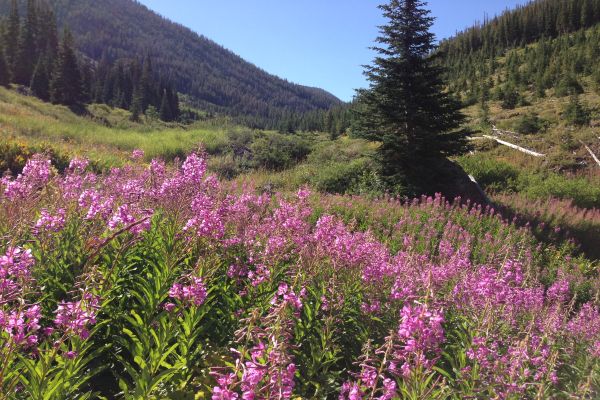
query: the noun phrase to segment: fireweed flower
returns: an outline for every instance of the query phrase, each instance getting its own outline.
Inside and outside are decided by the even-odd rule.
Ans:
[[[139,210],[137,207],[126,204],[120,206],[109,221],[108,224],[108,229],[115,230],[126,227],[142,220],[144,221],[130,228],[130,231],[135,234],[139,234],[150,229],[151,225],[151,217],[154,211],[150,210]]]
[[[89,327],[96,323],[96,317],[99,306],[99,298],[89,293],[85,293],[81,300],[73,302],[60,302],[55,313],[55,317],[54,322],[57,327],[65,331],[65,333],[76,335],[83,339],[89,338]]]
[[[442,324],[444,320],[442,313],[436,310],[430,310],[428,306],[416,304],[414,305],[405,305],[401,312],[401,322],[397,333],[399,338],[403,344],[396,354],[397,360],[406,360],[404,365],[408,366],[411,361],[415,361],[427,368],[431,367],[440,353],[440,346],[444,339],[444,330]],[[416,360],[412,359],[416,356]]]
[[[0,277],[13,277],[23,279],[31,277],[31,267],[35,264],[35,260],[30,249],[24,249],[20,247],[9,247],[3,256],[0,256]]]
[[[41,317],[41,307],[38,305],[34,305],[22,310],[16,310],[9,312],[7,312],[0,310],[0,329],[7,333],[9,337],[15,344],[27,347],[31,347],[36,345],[38,341],[38,336],[36,334],[41,327],[39,324]]]
[[[65,209],[58,209],[55,215],[50,214],[49,210],[43,209],[40,212],[40,217],[36,222],[34,228],[34,232],[58,232],[63,229],[66,219],[66,213]]]
[[[137,149],[136,149],[132,151],[131,155],[131,159],[137,161],[143,159],[145,154],[143,150]]]
[[[4,193],[10,200],[23,199],[30,195],[36,190],[46,185],[49,181],[52,173],[50,160],[41,155],[35,155],[30,159],[28,160],[21,174],[20,174],[13,180],[8,177],[4,177],[0,181],[5,188]]]
[[[203,279],[200,277],[191,277],[189,286],[179,283],[174,283],[169,292],[170,297],[178,300],[187,305],[199,306],[203,304],[207,296],[207,291]],[[168,306],[172,310],[174,307]],[[167,306],[165,306],[168,312]]]

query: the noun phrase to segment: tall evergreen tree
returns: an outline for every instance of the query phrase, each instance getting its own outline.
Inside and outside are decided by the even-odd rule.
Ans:
[[[166,88],[165,90],[164,88],[160,107],[159,116],[160,114],[160,119],[164,121],[171,121],[172,119],[172,114],[169,102],[168,94]]]
[[[359,91],[359,106],[355,114],[356,120],[354,130],[359,136],[382,143],[378,151],[382,174],[392,182],[401,181],[407,170],[414,169],[415,165],[423,165],[427,159],[440,159],[446,155],[457,153],[464,147],[465,140],[462,134],[454,132],[459,127],[464,118],[459,110],[460,106],[444,90],[441,78],[442,70],[436,65],[431,53],[435,49],[434,36],[430,31],[434,19],[430,16],[424,2],[416,0],[392,0],[387,4],[379,6],[388,22],[381,30],[377,42],[382,46],[373,48],[380,54],[375,58],[373,66],[367,66],[365,73],[371,85],[368,90]]]
[[[144,111],[143,108],[143,96],[142,91],[139,84],[135,87],[132,98],[131,113],[131,120],[138,122],[141,114],[142,115]]]
[[[10,81],[8,64],[7,64],[3,47],[0,44],[0,86],[8,87]]]
[[[39,17],[38,29],[37,48],[40,53],[49,55],[50,57],[54,57],[58,51],[58,45],[59,45],[57,24],[54,12],[47,3],[40,3],[43,5],[38,10],[38,19]]]
[[[45,101],[50,100],[50,79],[51,69],[49,60],[45,57],[41,57],[36,66],[33,73],[31,81],[30,87],[32,91],[36,96]]]
[[[5,54],[7,63],[11,74],[11,80],[15,78],[13,72],[15,64],[17,60],[18,45],[20,34],[20,18],[17,0],[12,0],[11,5],[11,9],[7,24],[4,40],[6,46],[6,50]]]
[[[69,30],[65,29],[61,43],[57,60],[54,69],[50,86],[51,102],[71,106],[75,106],[80,105],[82,98],[82,86],[81,75],[73,45],[73,39]]]
[[[153,91],[151,87],[153,79],[152,63],[150,58],[148,55],[144,60],[142,71],[142,73],[139,84],[139,88],[141,91],[140,95],[142,96],[142,110],[145,111],[148,106],[156,103],[155,98],[153,95]]]
[[[27,16],[21,29],[21,33],[18,45],[17,59],[14,68],[14,78],[15,82],[24,85],[30,85],[33,70],[37,61],[37,33],[38,23],[36,5],[35,0],[28,0],[27,5]]]

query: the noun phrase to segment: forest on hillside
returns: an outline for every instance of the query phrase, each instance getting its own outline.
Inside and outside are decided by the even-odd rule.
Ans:
[[[600,51],[598,45],[600,38],[600,0],[539,0],[506,12],[501,15],[485,21],[461,32],[454,37],[442,41],[437,52],[446,71],[446,78],[452,91],[462,95],[462,99],[467,105],[492,99],[502,101],[506,108],[513,108],[524,101],[523,93],[530,90],[538,98],[545,96],[548,89],[554,89],[558,97],[583,93],[584,81],[590,83],[593,89],[600,90],[600,68],[598,62]],[[504,63],[498,60],[505,56]]]
[[[76,46],[86,57],[97,62],[104,59],[114,63],[122,59],[142,59],[150,55],[157,73],[173,84],[174,90],[189,96],[193,106],[208,112],[230,115],[243,124],[259,128],[281,129],[297,120],[299,115],[310,111],[325,110],[342,103],[336,97],[320,89],[294,84],[266,72],[206,38],[195,33],[189,29],[161,17],[137,2],[129,0],[106,0],[99,2],[91,0],[47,0],[57,15],[58,27],[69,26],[77,40]],[[0,0],[0,14],[9,15],[11,0]],[[25,1],[19,1],[22,14],[25,7]]]

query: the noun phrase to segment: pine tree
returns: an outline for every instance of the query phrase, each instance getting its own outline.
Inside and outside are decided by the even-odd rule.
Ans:
[[[161,102],[159,116],[160,114],[160,119],[167,122],[172,120],[172,115],[168,97],[166,89],[162,91],[164,92],[163,93]]]
[[[39,34],[37,40],[37,47],[39,52],[48,55],[53,59],[58,51],[59,44],[56,17],[53,10],[46,3],[42,3],[43,7],[38,10],[39,16],[39,24],[38,28]]]
[[[82,98],[82,87],[81,76],[75,53],[73,46],[73,39],[71,34],[66,28],[61,42],[57,60],[54,69],[50,86],[51,102],[71,106],[76,106],[80,105]]]
[[[131,109],[131,121],[139,121],[140,115],[144,113],[143,106],[143,98],[142,91],[137,84],[133,93]]]
[[[171,112],[171,120],[177,120],[181,114],[178,95],[176,91],[170,86],[167,89],[167,94],[169,105]]]
[[[51,74],[50,63],[46,57],[41,57],[37,64],[33,73],[31,81],[30,88],[34,94],[39,98],[45,101],[50,101],[50,72]]]
[[[5,56],[4,50],[0,45],[0,86],[8,87],[10,81],[8,64],[7,64]]]
[[[359,91],[359,107],[355,113],[356,121],[353,131],[362,137],[382,143],[378,151],[381,174],[392,182],[402,180],[405,171],[419,164],[427,163],[427,159],[440,159],[446,155],[458,153],[464,146],[465,140],[461,133],[449,133],[458,129],[464,118],[459,110],[459,104],[444,91],[441,78],[442,70],[434,64],[435,60],[430,55],[434,48],[434,35],[429,31],[434,21],[424,7],[424,2],[417,0],[391,0],[389,4],[380,6],[389,22],[381,28],[381,36],[376,40],[383,46],[374,48],[379,54],[372,66],[368,66],[365,73],[371,85],[368,90]]]
[[[146,57],[144,60],[141,78],[140,76],[139,88],[141,91],[140,95],[142,96],[142,109],[145,111],[149,105],[154,105],[156,101],[155,97],[151,88],[151,86],[153,79],[152,63],[150,58]]]
[[[37,59],[37,44],[36,40],[37,36],[38,22],[35,0],[28,0],[27,5],[27,17],[22,27],[18,45],[17,60],[14,66],[14,78],[15,82],[24,85],[29,85]]]
[[[14,79],[14,68],[17,60],[18,44],[20,33],[20,19],[18,5],[16,0],[12,0],[11,4],[11,8],[4,39],[6,46],[5,54],[11,77],[12,82]]]

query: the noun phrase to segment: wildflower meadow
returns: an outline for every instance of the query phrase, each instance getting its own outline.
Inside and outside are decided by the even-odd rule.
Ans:
[[[129,163],[99,175],[91,171],[85,159],[76,159],[60,174],[43,155],[33,155],[18,176],[5,176],[0,182],[0,399],[8,399],[414,399],[591,399],[600,397],[600,316],[598,308],[598,275],[593,263],[575,255],[568,244],[558,247],[538,242],[528,227],[504,220],[494,209],[438,196],[413,200],[324,195],[303,188],[295,193],[274,193],[243,181],[221,182],[206,171],[206,157],[201,151],[169,166],[157,159],[145,165],[141,151],[134,152]]]

